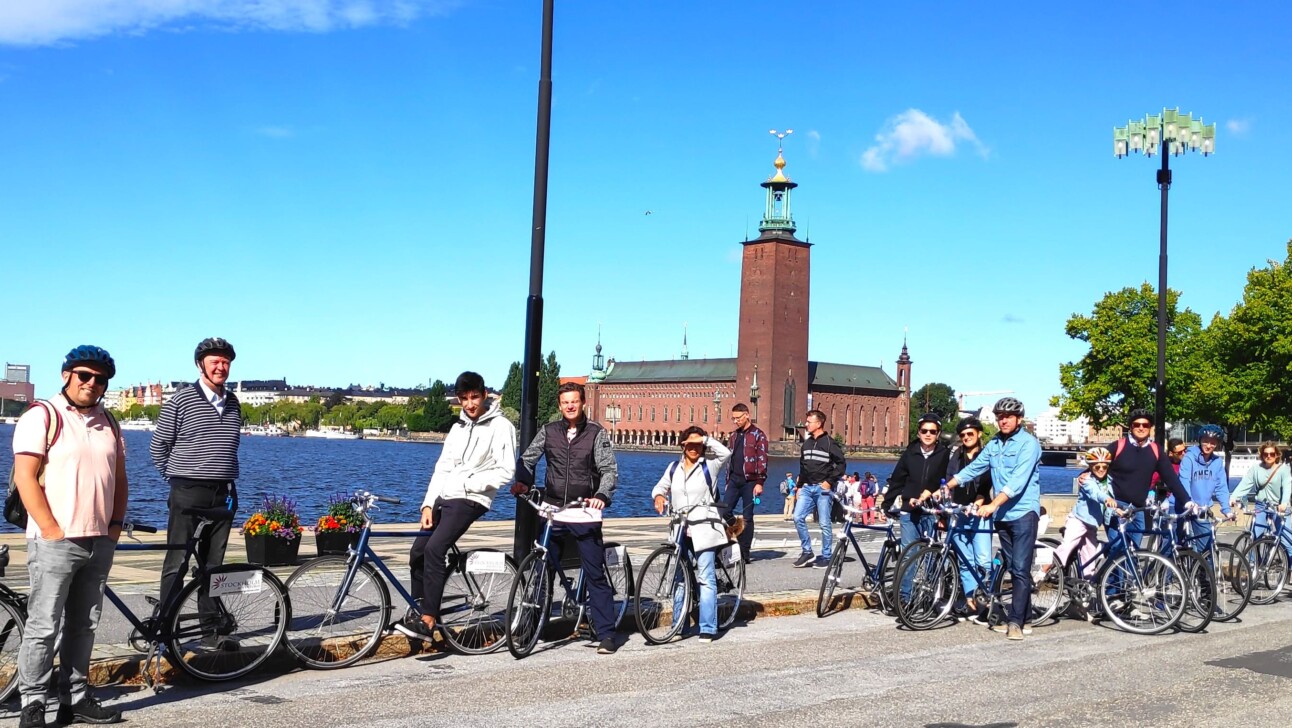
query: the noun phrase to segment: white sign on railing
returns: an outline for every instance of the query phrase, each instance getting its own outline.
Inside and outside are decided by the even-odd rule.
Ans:
[[[473,551],[468,556],[466,564],[466,573],[505,573],[506,569],[505,553],[495,551]]]

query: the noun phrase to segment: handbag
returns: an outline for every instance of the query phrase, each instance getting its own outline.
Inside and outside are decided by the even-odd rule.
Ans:
[[[707,484],[711,503],[691,509],[686,518],[688,535],[692,542],[693,549],[697,553],[724,548],[735,539],[731,535],[731,527],[721,515],[721,510],[717,503],[716,487],[706,461],[701,460],[700,465]],[[670,463],[667,473],[671,483],[678,463]],[[738,518],[740,531],[744,530],[743,518]]]
[[[8,490],[4,504],[4,517],[6,521],[13,525],[25,530],[28,523],[28,515],[26,507],[22,500],[16,483],[15,470],[11,468]],[[43,400],[35,402],[32,406],[39,406],[45,412],[46,432],[46,449],[37,476],[38,483],[43,486],[45,465],[48,459],[48,452],[61,432],[61,417],[53,406]],[[113,424],[115,429],[115,420],[110,420]]]

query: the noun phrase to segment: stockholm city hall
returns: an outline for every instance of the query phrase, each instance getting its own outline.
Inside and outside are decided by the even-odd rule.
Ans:
[[[689,359],[685,338],[679,359],[630,362],[604,358],[599,340],[587,384],[588,415],[612,432],[617,445],[674,445],[683,429],[696,424],[720,437],[729,431],[730,406],[745,402],[776,450],[789,451],[774,444],[797,442],[805,413],[812,407],[825,413],[828,432],[842,436],[847,447],[890,448],[906,446],[911,363],[905,342],[896,362],[896,381],[879,367],[821,362],[809,360],[810,273],[811,244],[795,237],[796,227],[791,214],[791,193],[798,185],[786,176],[783,150],[778,150],[774,174],[760,185],[766,190],[766,206],[757,238],[743,242],[737,357],[729,358]]]

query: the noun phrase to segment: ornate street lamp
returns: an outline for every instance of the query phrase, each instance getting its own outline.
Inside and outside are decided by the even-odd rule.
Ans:
[[[617,434],[617,422],[620,421],[621,411],[619,404],[612,404],[607,407],[607,418],[610,422],[612,426],[612,442],[618,445]]]
[[[1193,119],[1191,113],[1181,114],[1178,109],[1164,109],[1161,115],[1146,115],[1143,121],[1130,121],[1127,126],[1114,128],[1114,155],[1120,159],[1132,152],[1142,152],[1149,157],[1161,152],[1162,163],[1156,177],[1161,194],[1160,213],[1160,239],[1157,324],[1157,373],[1155,409],[1156,422],[1155,435],[1159,447],[1164,446],[1166,434],[1165,421],[1166,397],[1165,362],[1167,318],[1167,248],[1168,194],[1172,179],[1169,161],[1171,155],[1179,156],[1187,151],[1201,151],[1206,157],[1215,151],[1216,124],[1205,125],[1201,118]]]
[[[715,389],[713,402],[714,404],[714,412],[715,416],[714,421],[714,432],[716,437],[718,433],[718,425],[721,421],[721,395],[720,390]]]
[[[749,396],[753,409],[753,419],[756,424],[759,421],[758,416],[758,410],[759,388],[757,376],[757,363],[753,368],[753,373]]]

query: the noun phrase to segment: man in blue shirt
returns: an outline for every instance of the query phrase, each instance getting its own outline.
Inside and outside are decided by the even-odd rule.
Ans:
[[[995,495],[993,500],[977,509],[981,518],[995,517],[995,527],[1008,564],[1012,582],[1011,604],[1006,627],[993,629],[1006,632],[1008,640],[1023,640],[1024,626],[1030,613],[1030,603],[1033,586],[1031,575],[1039,520],[1040,498],[1039,472],[1041,448],[1037,439],[1023,428],[1024,405],[1016,398],[1006,397],[998,401],[993,408],[999,430],[999,434],[987,444],[980,455],[947,481],[947,488],[954,488],[960,483],[982,475],[990,468]]]

